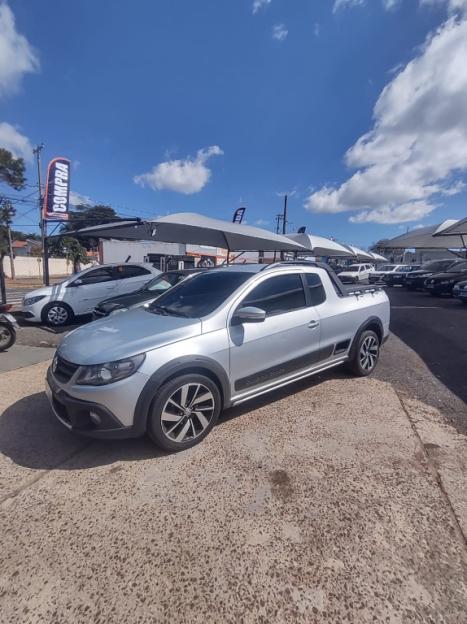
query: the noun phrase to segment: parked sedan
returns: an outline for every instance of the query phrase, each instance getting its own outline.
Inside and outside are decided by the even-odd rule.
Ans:
[[[427,278],[434,274],[447,271],[457,260],[451,258],[449,259],[432,261],[425,263],[417,270],[413,270],[406,274],[404,284],[407,289],[411,290],[415,290],[424,288],[424,283]]]
[[[446,294],[451,295],[454,286],[458,283],[467,280],[467,260],[461,260],[454,263],[446,272],[435,274],[425,280],[425,289],[433,295],[441,295]]]
[[[386,274],[383,278],[384,283],[388,286],[404,285],[405,281],[406,275],[413,270],[420,268],[420,265],[402,265],[398,267],[396,271]]]
[[[458,282],[458,283],[454,285],[452,292],[453,296],[457,298],[462,302],[467,305],[467,279],[466,281]]]
[[[112,295],[134,291],[161,272],[151,264],[133,263],[110,264],[89,268],[68,278],[60,283],[38,289],[30,292],[24,297],[21,312],[22,317],[30,321],[41,322],[54,326],[62,326],[71,322],[75,315],[91,314],[96,304]]]
[[[370,284],[381,283],[383,280],[383,278],[386,274],[394,272],[401,265],[393,264],[388,264],[377,267],[377,269],[370,273],[368,279]]]
[[[369,278],[370,274],[374,271],[374,267],[370,264],[354,264],[349,266],[342,271],[338,275],[343,283],[357,283],[365,280]]]
[[[94,319],[102,318],[116,312],[121,312],[139,307],[153,302],[166,291],[184,279],[198,272],[203,269],[194,269],[190,270],[175,270],[162,273],[144,285],[139,289],[129,293],[115,296],[102,301],[94,308],[93,315]]]

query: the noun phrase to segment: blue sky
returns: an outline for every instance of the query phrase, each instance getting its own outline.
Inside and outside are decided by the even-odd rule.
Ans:
[[[290,231],[307,224],[307,230],[362,246],[414,226],[467,216],[466,195],[463,185],[467,163],[467,124],[465,95],[467,83],[465,0],[282,0],[136,0],[132,3],[106,0],[28,2],[11,0],[0,4],[0,59],[0,144],[28,159],[28,182],[36,182],[30,146],[44,141],[44,162],[58,154],[73,160],[72,191],[100,203],[109,203],[122,215],[154,216],[172,212],[191,211],[228,219],[236,207],[245,204],[247,222],[274,228],[274,215],[281,210],[281,193],[289,191]],[[35,224],[36,216],[30,204],[18,204],[17,225]]]

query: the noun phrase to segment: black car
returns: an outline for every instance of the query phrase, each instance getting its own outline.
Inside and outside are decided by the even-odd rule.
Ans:
[[[461,260],[456,262],[445,272],[432,275],[425,280],[425,289],[433,295],[440,295],[447,294],[451,295],[454,285],[459,282],[467,280],[467,260]]]
[[[123,311],[151,303],[155,300],[167,290],[186,278],[191,275],[199,272],[204,269],[192,269],[190,270],[175,270],[162,273],[148,282],[141,288],[135,291],[103,300],[96,306],[93,312],[93,319],[97,319],[102,318],[116,311]]]
[[[431,275],[446,271],[458,260],[452,259],[436,260],[425,263],[417,270],[411,271],[405,275],[404,285],[407,289],[412,290],[423,289],[425,281]]]
[[[453,296],[459,299],[462,303],[467,304],[467,280],[465,281],[459,282],[454,285],[452,292]]]
[[[395,271],[385,274],[382,279],[384,283],[388,286],[403,285],[405,282],[405,278],[408,273],[421,267],[419,265],[407,265],[398,267]]]

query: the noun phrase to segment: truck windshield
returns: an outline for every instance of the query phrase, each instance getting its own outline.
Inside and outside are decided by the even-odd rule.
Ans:
[[[158,314],[188,317],[193,318],[202,318],[215,310],[240,286],[251,277],[252,273],[245,271],[216,270],[202,273],[182,282],[162,295],[149,307],[149,311]]]

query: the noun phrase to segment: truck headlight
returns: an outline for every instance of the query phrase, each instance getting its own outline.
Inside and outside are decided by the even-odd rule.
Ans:
[[[32,305],[36,303],[45,298],[45,295],[40,295],[42,296],[36,296],[28,298],[25,297],[23,300],[23,304],[26,306]]]
[[[79,376],[76,383],[80,385],[90,385],[97,386],[106,385],[128,377],[135,373],[145,360],[145,353],[117,361],[88,366],[82,366]]]

